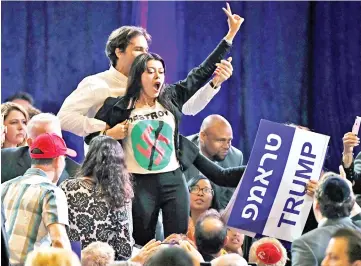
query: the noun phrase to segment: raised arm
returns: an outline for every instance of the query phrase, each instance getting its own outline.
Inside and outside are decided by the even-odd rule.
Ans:
[[[344,168],[346,175],[347,179],[351,181],[353,185],[353,189],[354,193],[358,194],[361,193],[361,172],[357,172],[357,168],[361,165],[361,152],[356,158],[354,162],[353,153],[354,147],[358,146],[360,142],[360,140],[356,135],[351,132],[349,132],[344,135],[343,139],[343,143],[342,164]]]
[[[222,186],[232,187],[236,187],[241,179],[246,168],[246,166],[231,167],[227,168],[223,168],[214,163],[207,158],[201,154],[198,155],[193,163],[196,168],[206,177],[217,185]]]
[[[223,168],[214,163],[204,156],[200,154],[199,147],[191,141],[182,135],[180,135],[179,138],[180,148],[181,150],[179,159],[182,166],[185,171],[192,164],[209,179],[216,184],[221,186],[236,187],[241,179],[246,167],[246,166],[233,167],[227,168]]]
[[[199,90],[214,73],[216,74],[212,81],[212,87],[216,87],[229,77],[227,73],[227,69],[221,67],[221,63],[229,67],[230,61],[226,62],[226,60],[221,62],[231,48],[231,44],[244,19],[237,15],[232,13],[228,4],[227,5],[227,9],[223,8],[223,9],[226,14],[228,19],[229,31],[213,52],[208,56],[204,62],[197,67],[193,68],[185,79],[169,86],[168,89],[174,91],[173,97],[175,97],[180,108]],[[230,74],[232,73],[232,69],[230,65]]]

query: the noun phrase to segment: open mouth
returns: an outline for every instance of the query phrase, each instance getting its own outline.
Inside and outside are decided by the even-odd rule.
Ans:
[[[156,81],[158,82],[155,82],[154,87],[158,92],[161,86],[161,82],[160,81]]]

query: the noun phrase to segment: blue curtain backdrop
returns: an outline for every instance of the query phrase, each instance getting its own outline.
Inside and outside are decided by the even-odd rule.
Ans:
[[[343,134],[351,130],[356,115],[361,115],[361,2],[231,2],[232,10],[246,19],[235,41],[232,52],[234,71],[232,78],[222,86],[222,90],[201,113],[194,117],[184,116],[180,131],[186,135],[198,132],[202,120],[210,114],[217,113],[227,118],[232,125],[234,133],[233,145],[241,149],[248,159],[259,123],[262,118],[278,122],[291,122],[307,126],[314,130],[331,136],[330,155],[327,165],[330,169],[337,170],[341,155]],[[103,51],[107,38],[113,29],[123,25],[140,25],[147,28],[152,37],[151,51],[161,54],[167,63],[167,82],[174,82],[185,77],[188,71],[202,61],[225,34],[227,30],[226,16],[221,9],[226,2],[143,2],[1,2],[1,9],[1,42],[2,100],[20,89],[31,93],[36,100],[36,106],[43,111],[57,113],[63,101],[84,77],[108,69],[108,62]],[[65,134],[69,146],[82,151],[82,139],[71,134]],[[80,152],[77,159],[81,160],[84,155]]]

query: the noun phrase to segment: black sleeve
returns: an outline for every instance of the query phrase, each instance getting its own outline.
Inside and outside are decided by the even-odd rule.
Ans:
[[[174,100],[177,104],[181,111],[183,104],[189,100],[212,76],[216,68],[215,64],[220,62],[227,54],[230,50],[231,46],[228,42],[223,39],[212,52],[199,66],[194,68],[190,71],[185,79],[177,82],[177,83],[169,85],[166,89],[172,90],[172,94],[175,99]]]
[[[112,127],[110,124],[112,110],[114,106],[118,101],[118,98],[110,97],[108,97],[104,102],[103,106],[98,110],[94,118],[105,122]],[[89,145],[90,141],[95,137],[100,135],[100,131],[89,134],[84,139],[84,140],[87,145]]]
[[[96,132],[95,132],[88,135],[84,138],[84,142],[88,145],[89,145],[91,140],[97,136],[101,135],[100,134],[100,131]]]
[[[346,178],[353,184],[353,192],[356,194],[361,194],[361,173],[356,173],[354,170],[354,160],[352,163],[348,168],[345,167],[343,162],[342,160],[342,165],[344,168],[346,174]]]
[[[198,155],[193,163],[196,168],[211,181],[220,186],[235,187],[237,186],[247,166],[242,166],[226,168],[223,168],[214,163],[204,156],[202,154],[198,154]]]

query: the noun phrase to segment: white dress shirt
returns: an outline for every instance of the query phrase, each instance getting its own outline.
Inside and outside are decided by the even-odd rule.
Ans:
[[[93,118],[108,97],[115,97],[122,96],[125,94],[127,82],[127,77],[119,72],[111,65],[110,69],[105,71],[85,78],[80,82],[78,86],[65,100],[57,116],[59,117],[61,124],[62,130],[68,131],[80,136],[86,136],[95,132],[104,130],[106,126],[106,122]],[[214,88],[208,83],[199,90],[183,105],[182,112],[187,115],[195,115],[203,109],[217,93],[221,87]]]

